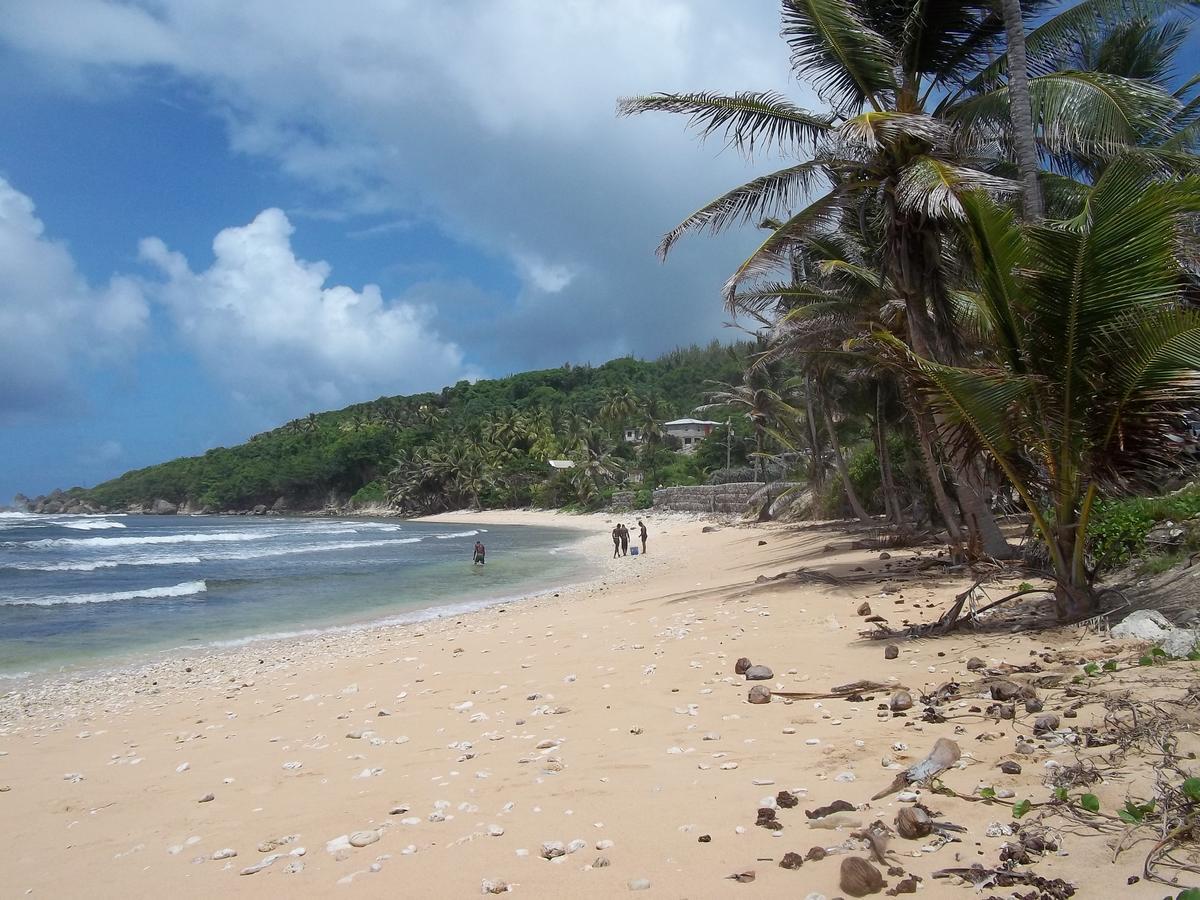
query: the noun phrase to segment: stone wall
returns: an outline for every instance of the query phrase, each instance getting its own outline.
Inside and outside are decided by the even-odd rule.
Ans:
[[[637,494],[633,491],[615,491],[611,497],[610,508],[617,510],[632,510]]]
[[[683,486],[658,489],[653,492],[653,505],[655,509],[706,514],[739,516],[745,514],[748,505],[755,496],[766,489],[772,496],[792,485],[780,481],[769,485],[756,482],[736,482],[716,485]]]

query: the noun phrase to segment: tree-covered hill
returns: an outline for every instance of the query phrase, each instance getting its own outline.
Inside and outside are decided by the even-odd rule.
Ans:
[[[240,510],[262,505],[298,510],[390,499],[418,511],[475,502],[495,506],[588,499],[588,486],[563,480],[554,488],[547,458],[577,457],[580,471],[587,471],[589,461],[615,453],[613,473],[633,468],[633,451],[615,439],[621,426],[691,414],[715,381],[736,381],[744,367],[748,346],[713,344],[676,350],[650,362],[625,357],[597,366],[573,365],[471,383],[464,381],[435,393],[387,397],[297,419],[241,444],[134,470],[89,489],[71,488],[68,498],[110,511],[165,501],[194,510]],[[409,474],[422,483],[406,493],[402,485]],[[610,485],[616,478],[592,478]]]

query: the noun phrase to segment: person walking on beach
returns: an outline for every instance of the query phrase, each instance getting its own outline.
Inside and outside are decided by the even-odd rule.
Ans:
[[[613,540],[614,548],[613,558],[617,558],[620,554],[621,532],[622,526],[619,522],[612,531],[611,535]]]
[[[641,547],[641,551],[642,555],[645,555],[647,542],[648,532],[647,528],[643,521],[639,519],[637,523],[639,528],[639,532]]]
[[[482,542],[478,541],[474,545],[473,564],[482,566],[485,565],[485,561],[486,549]]]
[[[630,536],[629,529],[622,524],[620,526],[620,543],[622,556],[628,555],[628,548]]]

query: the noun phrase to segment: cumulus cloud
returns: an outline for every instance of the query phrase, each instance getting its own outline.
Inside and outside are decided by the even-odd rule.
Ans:
[[[311,0],[289,4],[284,16],[275,0],[166,0],[137,4],[98,0],[8,0],[8,15],[0,18],[0,40],[37,60],[45,73],[74,68],[157,82],[164,74],[193,86],[227,124],[231,148],[272,162],[342,213],[425,220],[488,256],[508,259],[518,287],[506,297],[507,315],[461,306],[457,294],[427,294],[440,311],[444,333],[460,342],[470,359],[493,360],[501,348],[508,366],[551,364],[614,352],[651,352],[718,333],[724,317],[717,295],[721,282],[755,241],[752,234],[721,241],[696,238],[702,249],[661,266],[651,254],[659,236],[698,204],[762,169],[712,145],[699,149],[679,120],[615,119],[616,97],[658,90],[779,89],[813,105],[789,77],[786,47],[778,36],[779,0],[562,0],[495,0],[484,4],[455,0],[364,0],[348,5]],[[86,21],[88,37],[59,26],[62,21]]]
[[[31,199],[0,177],[0,422],[12,421],[24,415],[53,412],[74,397],[78,375],[93,364],[125,359],[144,330],[148,314],[147,304],[135,280],[114,276],[106,286],[93,287],[81,276],[67,246],[48,237]]]
[[[458,380],[472,375],[456,345],[440,338],[430,323],[432,311],[417,303],[385,300],[378,286],[369,284],[358,291],[344,285],[328,284],[332,268],[324,261],[310,262],[296,257],[290,242],[294,229],[281,209],[266,209],[247,225],[223,229],[213,241],[214,262],[206,269],[196,273],[182,254],[171,250],[157,237],[142,240],[139,254],[166,278],[153,293],[169,309],[180,336],[236,394],[255,404],[269,404],[289,415]]]

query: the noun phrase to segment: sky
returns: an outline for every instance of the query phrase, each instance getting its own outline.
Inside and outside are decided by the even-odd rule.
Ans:
[[[128,469],[235,443],[308,412],[485,377],[633,354],[649,357],[683,344],[727,335],[719,285],[754,244],[753,232],[687,239],[663,265],[652,253],[660,235],[693,209],[761,169],[715,141],[701,144],[673,117],[616,118],[615,101],[629,94],[685,90],[780,90],[809,106],[817,102],[791,78],[775,0],[346,0],[205,0],[5,0],[0,21],[0,332],[0,499],[104,480]]]

